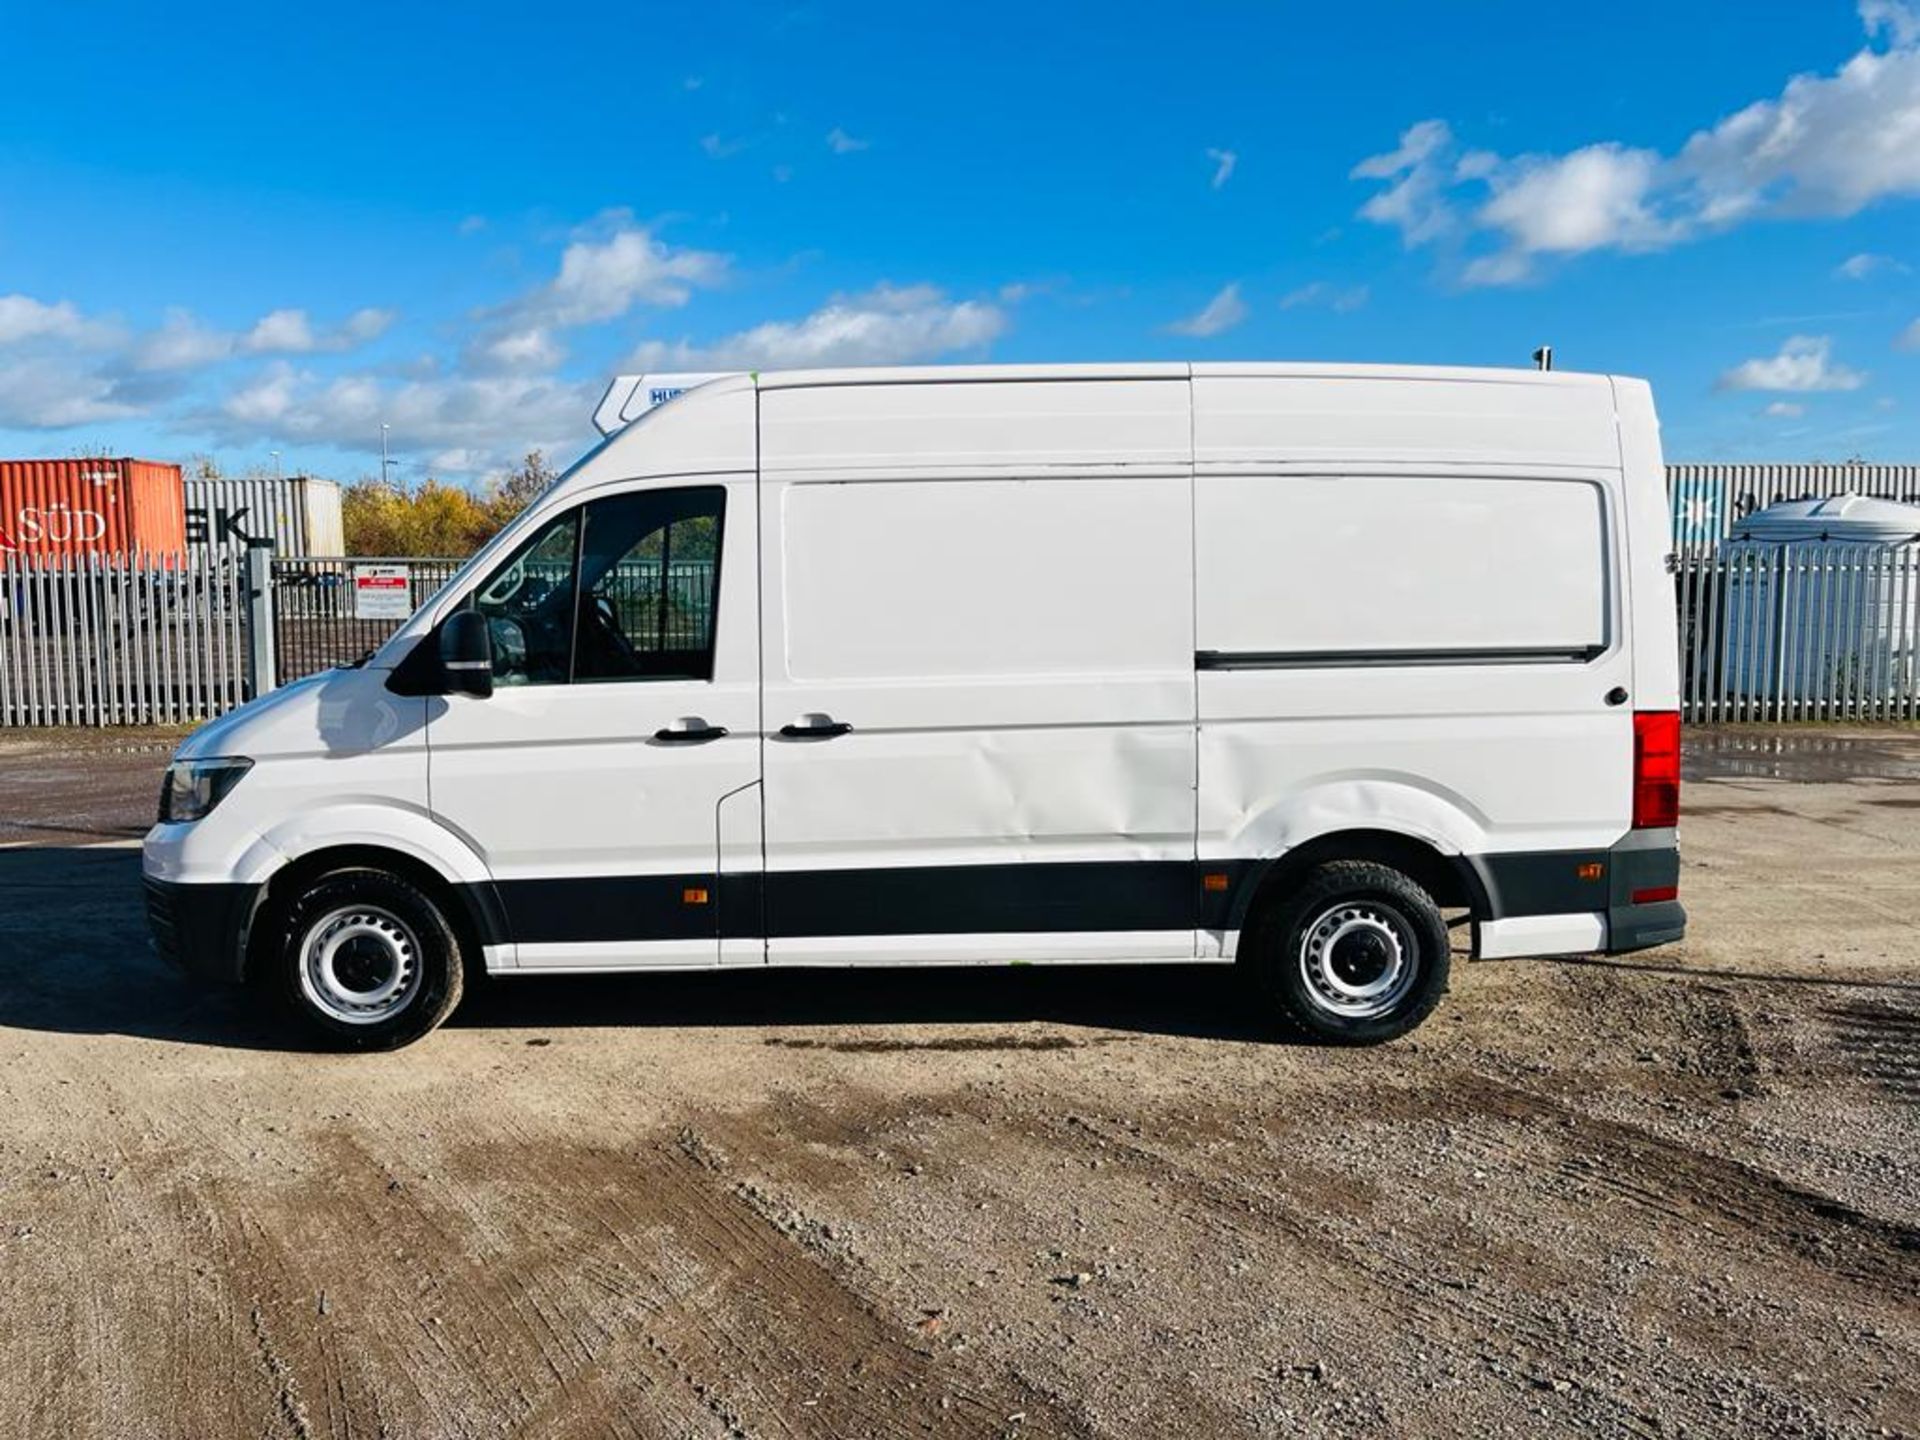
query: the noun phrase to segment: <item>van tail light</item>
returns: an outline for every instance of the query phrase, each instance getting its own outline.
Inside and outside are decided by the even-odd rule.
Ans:
[[[1678,820],[1680,783],[1680,719],[1678,711],[1636,712],[1634,718],[1633,823],[1635,829],[1675,827]]]

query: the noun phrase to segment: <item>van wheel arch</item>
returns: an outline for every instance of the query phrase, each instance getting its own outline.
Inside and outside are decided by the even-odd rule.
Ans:
[[[504,913],[493,885],[457,885],[430,865],[409,854],[376,846],[356,845],[317,850],[294,859],[271,876],[250,918],[242,978],[251,982],[263,972],[259,962],[278,931],[278,924],[292,901],[325,875],[350,870],[372,870],[397,875],[421,890],[438,904],[456,933],[469,983],[485,978],[483,947],[490,937],[504,938]]]
[[[1265,911],[1280,903],[1319,866],[1336,861],[1371,862],[1399,871],[1427,891],[1442,909],[1468,909],[1477,920],[1489,917],[1492,908],[1486,882],[1470,857],[1446,854],[1420,839],[1395,831],[1356,829],[1320,835],[1261,864],[1232,927],[1245,933]]]

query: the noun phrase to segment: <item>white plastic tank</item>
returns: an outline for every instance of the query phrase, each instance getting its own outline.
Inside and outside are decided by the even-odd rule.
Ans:
[[[1726,694],[1826,705],[1905,692],[1913,684],[1920,601],[1920,506],[1851,494],[1778,503],[1740,519],[1722,548]]]

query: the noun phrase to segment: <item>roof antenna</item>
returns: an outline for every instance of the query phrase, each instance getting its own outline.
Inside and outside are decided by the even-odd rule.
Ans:
[[[1535,363],[1537,369],[1543,372],[1551,371],[1553,367],[1553,349],[1551,345],[1542,345],[1534,350],[1531,357]]]

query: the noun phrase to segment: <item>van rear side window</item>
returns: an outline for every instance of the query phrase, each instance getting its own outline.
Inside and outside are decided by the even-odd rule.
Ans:
[[[790,675],[806,679],[869,679],[1181,672],[1191,668],[1191,609],[1185,565],[1190,503],[1184,478],[1147,478],[881,482],[795,485],[787,490],[782,513],[786,655]]]
[[[1207,476],[1196,488],[1197,642],[1203,658],[1296,661],[1496,661],[1504,658],[1583,659],[1600,652],[1608,641],[1609,565],[1602,491],[1595,483],[1571,480],[1435,477]]]

